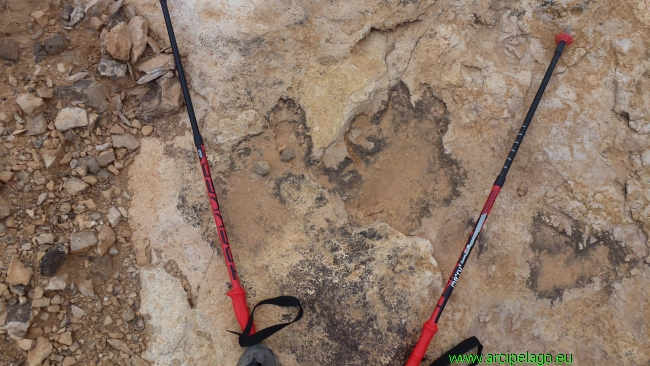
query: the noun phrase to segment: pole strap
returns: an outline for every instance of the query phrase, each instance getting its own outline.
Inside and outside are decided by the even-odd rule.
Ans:
[[[239,336],[239,345],[242,347],[250,347],[260,343],[267,338],[281,330],[287,326],[301,319],[304,314],[300,300],[292,296],[280,296],[261,301],[253,308],[246,326],[242,333],[238,333],[233,331],[227,331]],[[298,307],[299,309],[298,313],[294,319],[287,323],[282,323],[271,326],[261,330],[253,334],[250,334],[253,326],[255,310],[262,305],[273,305],[281,307]]]
[[[482,354],[483,346],[478,339],[474,335],[472,337],[465,339],[433,362],[430,366],[447,366],[451,364],[450,357],[451,356],[463,355],[475,348],[477,348],[477,352],[475,362],[468,364],[471,366],[476,365]]]

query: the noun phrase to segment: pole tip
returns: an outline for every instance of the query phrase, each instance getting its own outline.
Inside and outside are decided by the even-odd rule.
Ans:
[[[557,34],[555,37],[555,43],[558,44],[562,41],[564,41],[568,47],[569,46],[572,45],[574,41],[573,37],[570,34],[564,32]]]

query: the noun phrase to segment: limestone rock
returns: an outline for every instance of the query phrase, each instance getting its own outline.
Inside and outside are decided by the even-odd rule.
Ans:
[[[147,349],[143,354],[144,359],[153,359],[166,354],[183,339],[183,329],[186,325],[189,307],[187,300],[182,290],[182,285],[180,280],[171,276],[160,267],[155,267],[141,270],[141,276],[142,286],[141,295],[143,302],[140,312],[151,316],[153,323],[161,325],[158,332],[153,334]]]
[[[80,100],[84,102],[84,104],[100,112],[107,110],[109,106],[104,86],[91,79],[86,79],[75,82],[72,86],[62,86],[54,88],[54,92],[59,98],[63,98],[71,101]]]
[[[11,285],[29,285],[30,280],[33,273],[32,267],[25,267],[18,257],[19,256],[14,255],[10,261],[6,279],[7,283]]]
[[[98,241],[97,237],[94,230],[88,230],[86,231],[78,232],[70,235],[70,249],[71,253],[75,253],[85,251],[96,245]]]
[[[174,58],[172,54],[162,54],[144,62],[137,66],[137,69],[142,72],[149,74],[153,74],[162,71],[167,71],[175,69],[175,63]]]
[[[66,288],[66,281],[58,277],[51,277],[48,282],[48,283],[45,288],[45,290],[50,290],[54,291],[58,290],[62,290]]]
[[[84,310],[79,307],[75,305],[71,305],[71,313],[74,318],[81,319],[85,317],[86,315],[86,314],[85,310]]]
[[[145,50],[147,45],[147,41],[148,25],[146,19],[140,16],[135,16],[130,19],[128,24],[130,33],[130,38],[132,46],[131,53],[131,60],[133,63],[137,62],[142,54]]]
[[[133,352],[128,346],[125,342],[119,339],[108,339],[107,342],[109,344],[113,347],[119,351],[126,353],[133,356]]]
[[[44,164],[46,169],[50,169],[50,168],[59,164],[63,157],[65,152],[64,148],[64,144],[60,144],[58,148],[45,150],[42,152],[42,156]]]
[[[103,57],[100,62],[98,66],[98,70],[100,73],[100,75],[110,77],[115,79],[125,77],[127,70],[127,65],[123,63],[113,60],[107,57]]]
[[[250,110],[242,113],[234,119],[227,118],[219,120],[219,123],[204,130],[204,138],[223,145],[227,148],[236,144],[246,138],[252,136],[259,134],[263,131],[264,125],[264,120],[255,110]],[[209,111],[207,118],[211,120],[215,116]]]
[[[137,149],[140,145],[138,141],[132,134],[128,133],[122,134],[115,134],[111,136],[112,141],[113,143],[113,147],[117,148],[124,147],[129,150],[133,150]]]
[[[98,235],[97,251],[99,255],[103,255],[106,253],[116,240],[115,231],[108,225],[103,225],[101,230]]]
[[[32,117],[30,116],[25,117],[26,121],[25,128],[27,129],[26,136],[38,135],[43,133],[47,131],[47,124],[49,124],[42,113]]]
[[[155,84],[142,99],[137,109],[136,116],[141,119],[147,121],[167,115],[178,111],[182,104],[182,93],[180,83],[175,79],[164,79],[159,83]]]
[[[20,53],[20,49],[19,44],[15,40],[7,39],[0,39],[0,58],[12,61],[18,61]]]
[[[40,366],[45,359],[53,352],[53,347],[51,343],[47,339],[43,337],[37,337],[35,347],[29,351],[27,355],[27,366]]]
[[[73,342],[72,335],[72,333],[68,331],[60,334],[58,339],[57,342],[67,346],[71,346]]]
[[[38,114],[46,110],[47,106],[42,98],[34,96],[28,93],[19,94],[16,98],[16,102],[27,115],[33,116]]]
[[[40,27],[43,28],[47,26],[48,22],[48,17],[46,13],[40,10],[36,10],[31,13],[31,15]]]
[[[115,206],[111,206],[108,211],[107,215],[106,216],[111,226],[115,227],[119,222],[122,216],[120,212]]]
[[[122,22],[111,29],[106,36],[105,42],[107,50],[112,57],[117,60],[125,61],[129,61],[132,46],[131,41],[129,27],[126,22]]]
[[[67,107],[60,110],[55,120],[55,125],[58,131],[66,131],[73,128],[80,127],[84,127],[88,125],[88,117],[86,112],[84,109],[77,107]]]
[[[64,187],[67,193],[73,196],[75,196],[87,189],[89,185],[83,181],[77,178],[70,178],[64,183]]]
[[[22,349],[26,351],[28,351],[32,349],[35,345],[37,343],[33,340],[29,339],[23,339],[18,341],[18,346]]]
[[[100,153],[97,159],[98,165],[101,167],[105,167],[112,163],[115,159],[115,157],[114,150],[111,148],[107,150]]]

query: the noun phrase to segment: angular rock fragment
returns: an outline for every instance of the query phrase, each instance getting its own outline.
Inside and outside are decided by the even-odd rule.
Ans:
[[[133,63],[137,62],[142,54],[145,50],[147,45],[147,39],[148,25],[146,19],[140,16],[135,16],[130,19],[128,24],[130,33],[130,38],[132,46],[131,53],[131,60]]]
[[[128,354],[132,356],[133,352],[124,341],[117,339],[108,339],[107,341],[111,346],[120,351]]]
[[[67,254],[64,247],[60,244],[52,248],[47,251],[41,260],[40,267],[40,271],[42,276],[49,277],[53,276],[56,272],[61,266],[67,257]]]
[[[100,75],[110,77],[115,79],[125,77],[127,70],[127,65],[123,63],[114,60],[104,56],[101,60],[98,66],[98,70],[100,73]]]
[[[104,167],[108,166],[110,164],[115,160],[115,157],[114,150],[111,148],[107,150],[102,152],[97,159],[99,166]]]
[[[82,192],[89,187],[89,185],[81,180],[73,177],[69,179],[64,183],[64,187],[67,193],[73,196],[75,196],[80,193]]]
[[[28,352],[27,357],[27,366],[40,366],[43,362],[53,351],[53,347],[51,343],[47,339],[43,337],[37,337],[36,344],[33,349]]]
[[[84,109],[76,107],[68,107],[62,109],[58,114],[55,120],[55,126],[57,130],[61,131],[65,131],[74,128],[79,127],[83,127],[88,125],[88,118],[87,113]]]
[[[83,101],[85,105],[94,109],[100,112],[107,110],[109,106],[106,93],[103,85],[100,84],[93,80],[87,79],[76,82],[71,86],[54,87],[54,92],[59,98],[63,98],[70,101],[79,100]]]
[[[128,149],[128,150],[132,150],[136,149],[140,146],[139,142],[132,134],[129,133],[119,134],[110,135],[113,143],[113,147],[117,148],[124,147]]]
[[[182,104],[182,96],[180,84],[177,79],[164,79],[159,84],[155,84],[143,98],[136,112],[136,116],[142,120],[149,121],[178,111]]]
[[[11,260],[7,272],[6,282],[11,285],[23,285],[27,286],[29,283],[33,272],[32,268],[24,266],[20,260],[17,255],[13,255]]]
[[[116,240],[115,231],[108,225],[104,225],[98,235],[98,239],[97,250],[98,254],[103,255],[106,253]]]
[[[65,37],[62,33],[59,33],[54,36],[50,38],[44,40],[43,44],[45,52],[49,55],[55,55],[60,53],[64,51],[68,48],[69,43]]]
[[[43,133],[47,131],[47,121],[42,113],[33,117],[27,116],[26,121],[25,128],[27,129],[26,136],[38,135]]]
[[[162,71],[167,71],[175,69],[175,63],[173,55],[169,54],[162,54],[144,62],[137,66],[137,69],[142,72],[149,74],[153,74]]]
[[[123,22],[118,24],[110,30],[106,36],[105,42],[106,48],[110,55],[115,59],[125,61],[129,61],[131,49],[132,46],[128,24]]]
[[[99,171],[100,167],[97,160],[94,156],[90,155],[87,156],[79,159],[78,160],[78,166],[82,166],[86,168],[90,173],[96,173]]]
[[[68,25],[72,27],[79,23],[84,17],[85,13],[85,8],[83,5],[79,5],[74,8],[74,9],[70,15],[69,21]]]
[[[97,244],[97,237],[92,229],[80,232],[74,233],[70,235],[70,245],[71,253],[75,253],[84,251],[89,249]]]
[[[42,98],[33,95],[28,93],[19,94],[16,98],[16,102],[25,113],[30,116],[33,116],[42,112],[46,110],[47,106]]]

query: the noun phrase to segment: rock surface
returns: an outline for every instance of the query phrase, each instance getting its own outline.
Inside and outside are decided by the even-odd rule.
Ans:
[[[332,208],[338,195],[351,221],[364,228],[379,220],[402,232],[429,240],[444,277],[450,272],[492,182],[507,153],[554,51],[553,35],[571,25],[577,42],[565,50],[479,243],[439,325],[441,330],[427,353],[430,360],[470,334],[487,340],[485,352],[563,350],[586,364],[643,365],[649,361],[647,330],[640,325],[647,316],[648,279],[648,172],[642,156],[648,148],[648,92],[645,82],[648,41],[642,36],[649,23],[644,1],[631,1],[624,10],[609,2],[600,6],[578,2],[413,2],[376,0],[341,4],[273,1],[224,5],[218,14],[207,13],[201,1],[188,1],[177,7],[175,25],[184,29],[178,40],[194,92],[209,100],[206,117],[200,118],[208,151],[227,151],[220,196],[240,274],[255,291],[248,303],[283,289],[282,281],[258,272],[248,258],[264,258],[277,273],[293,273],[280,253],[264,255],[267,245],[289,250],[299,243],[317,242],[322,266],[310,265],[307,249],[291,255],[304,260],[302,268],[327,268],[327,273],[347,274],[344,267],[356,262],[354,248],[340,244],[324,226],[315,225],[308,240],[296,227],[302,216],[277,223],[292,201],[283,197],[282,182],[305,188],[285,175],[307,176],[328,191],[327,200],[307,205]],[[353,315],[346,314],[324,325],[310,318],[310,326],[297,324],[292,328],[325,335],[316,346],[287,340],[282,332],[275,339],[284,365],[302,365],[306,360],[327,365],[401,364],[438,296],[437,290],[412,303],[416,319],[404,319],[399,342],[403,348],[390,355],[391,331],[373,327],[382,337],[370,351],[346,330],[360,328],[344,321],[367,321],[361,308]],[[153,247],[150,267],[174,257],[196,291],[201,282],[197,262],[181,258],[207,258],[198,245],[187,244],[190,228],[180,226],[183,239],[150,240]],[[182,188],[191,183],[169,183],[167,200],[178,199],[179,210],[165,209],[170,218],[180,214],[187,223],[200,221],[201,239],[218,245],[205,201]],[[195,309],[184,309],[188,322],[200,315],[200,325],[227,321],[228,311],[213,311],[201,306],[206,284],[200,286]],[[155,361],[163,364],[173,356],[186,361],[224,347],[188,341],[175,356],[161,355]],[[192,150],[180,141],[165,141],[168,161],[159,162],[161,172],[184,166],[184,151]],[[146,17],[151,31],[164,35],[164,23],[152,2],[137,0],[131,3]],[[328,278],[323,273],[306,273],[298,288],[309,288],[325,298],[335,298],[317,278]],[[139,184],[131,177],[134,193],[133,219],[137,221],[151,202],[137,198],[156,184]],[[141,247],[167,224],[147,222],[134,229],[133,237]],[[233,123],[246,111],[254,111],[264,119],[260,133],[241,133],[246,123]],[[253,172],[253,163],[264,159],[275,168],[262,178]],[[233,364],[236,353],[208,355],[213,363]],[[297,152],[292,164],[279,163],[279,153],[290,147]],[[346,254],[330,268],[326,246],[337,242],[333,252]],[[341,313],[313,302],[309,311],[324,316]],[[253,211],[277,218],[273,223],[250,216]],[[430,286],[414,285],[403,292],[408,296]],[[141,159],[148,154],[148,143],[141,143]],[[629,321],[618,321],[623,311],[630,311]],[[187,175],[197,165],[187,161]],[[352,286],[355,276],[340,280]],[[164,153],[151,149],[151,159]],[[373,309],[380,319],[386,310]],[[224,291],[216,284],[213,293]],[[373,294],[365,288],[358,293]]]

